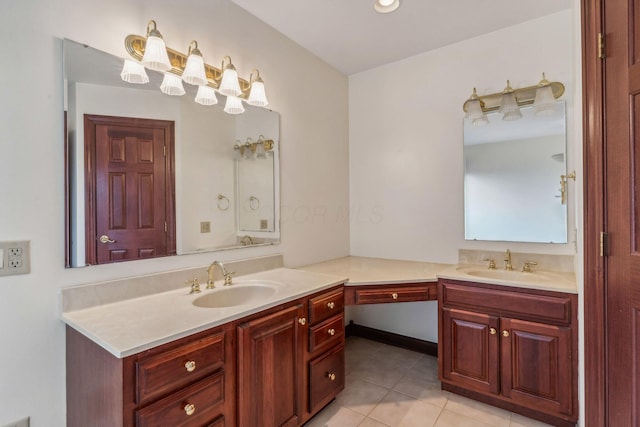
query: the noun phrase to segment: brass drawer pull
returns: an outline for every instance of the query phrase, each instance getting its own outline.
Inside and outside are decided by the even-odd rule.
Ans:
[[[335,334],[335,329],[332,328],[327,331],[329,335],[334,336]]]
[[[186,414],[186,415],[191,416],[195,411],[195,405],[193,404],[187,404],[184,406],[184,410]]]
[[[496,335],[497,331],[495,328],[491,327],[489,331],[490,335]]]
[[[299,320],[298,318],[298,323],[301,325],[305,325],[306,323],[306,318],[300,318]]]
[[[503,337],[509,337],[510,333],[508,332],[510,331],[504,330],[502,332]]]
[[[336,377],[335,373],[327,373],[327,377],[332,381],[335,381]]]
[[[395,300],[399,299],[398,298],[398,294],[394,292],[393,294],[392,292],[392,298]]]
[[[187,361],[184,366],[188,372],[193,372],[196,368],[196,362],[191,360],[189,361]]]
[[[335,307],[335,303],[333,302],[329,302],[328,304],[327,302],[327,307],[330,309],[334,309]]]

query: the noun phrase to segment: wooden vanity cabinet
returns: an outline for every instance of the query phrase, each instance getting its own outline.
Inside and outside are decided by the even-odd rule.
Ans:
[[[439,291],[439,371],[442,388],[558,426],[575,426],[578,414],[577,389],[577,296],[572,294],[440,279],[438,283]]]
[[[71,327],[67,327],[67,426],[72,427],[202,427],[278,427],[301,426],[334,398],[344,387],[344,284],[279,305],[228,323],[125,358],[117,358],[93,341]]]
[[[226,325],[200,333],[124,358],[117,358],[71,327],[67,327],[67,426],[72,427],[91,427],[202,426],[235,426],[235,340],[231,325]]]

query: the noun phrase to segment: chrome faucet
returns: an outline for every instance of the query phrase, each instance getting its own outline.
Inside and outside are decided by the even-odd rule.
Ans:
[[[253,238],[251,236],[247,235],[246,235],[242,237],[241,242],[241,243],[243,246],[252,245],[254,244]]]
[[[220,261],[213,261],[210,265],[207,270],[208,277],[206,289],[211,289],[215,288],[213,275],[215,266],[218,266],[220,269],[224,279],[224,286],[228,286],[233,284],[231,275],[235,272],[228,272],[224,264]]]
[[[507,249],[505,253],[504,262],[505,260],[505,270],[510,271],[514,270],[513,269],[511,257],[511,253],[509,249]]]

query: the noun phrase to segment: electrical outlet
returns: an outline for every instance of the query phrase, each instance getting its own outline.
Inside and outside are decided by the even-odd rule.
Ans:
[[[266,230],[268,227],[268,220],[264,219],[261,219],[260,222],[260,229],[262,230]]]
[[[200,233],[210,233],[211,229],[210,228],[210,221],[202,221],[204,222],[200,222]]]
[[[29,427],[30,425],[30,417],[26,417],[26,418],[7,424],[2,427]]]
[[[0,254],[1,258],[0,265],[0,276],[24,274],[30,273],[30,241],[12,241],[10,242],[0,242]]]

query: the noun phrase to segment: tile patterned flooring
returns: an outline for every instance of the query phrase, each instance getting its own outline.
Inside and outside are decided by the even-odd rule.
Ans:
[[[346,343],[346,386],[336,399],[305,425],[305,427],[543,427],[549,425],[441,390],[437,372],[437,358],[357,337],[349,337]]]

